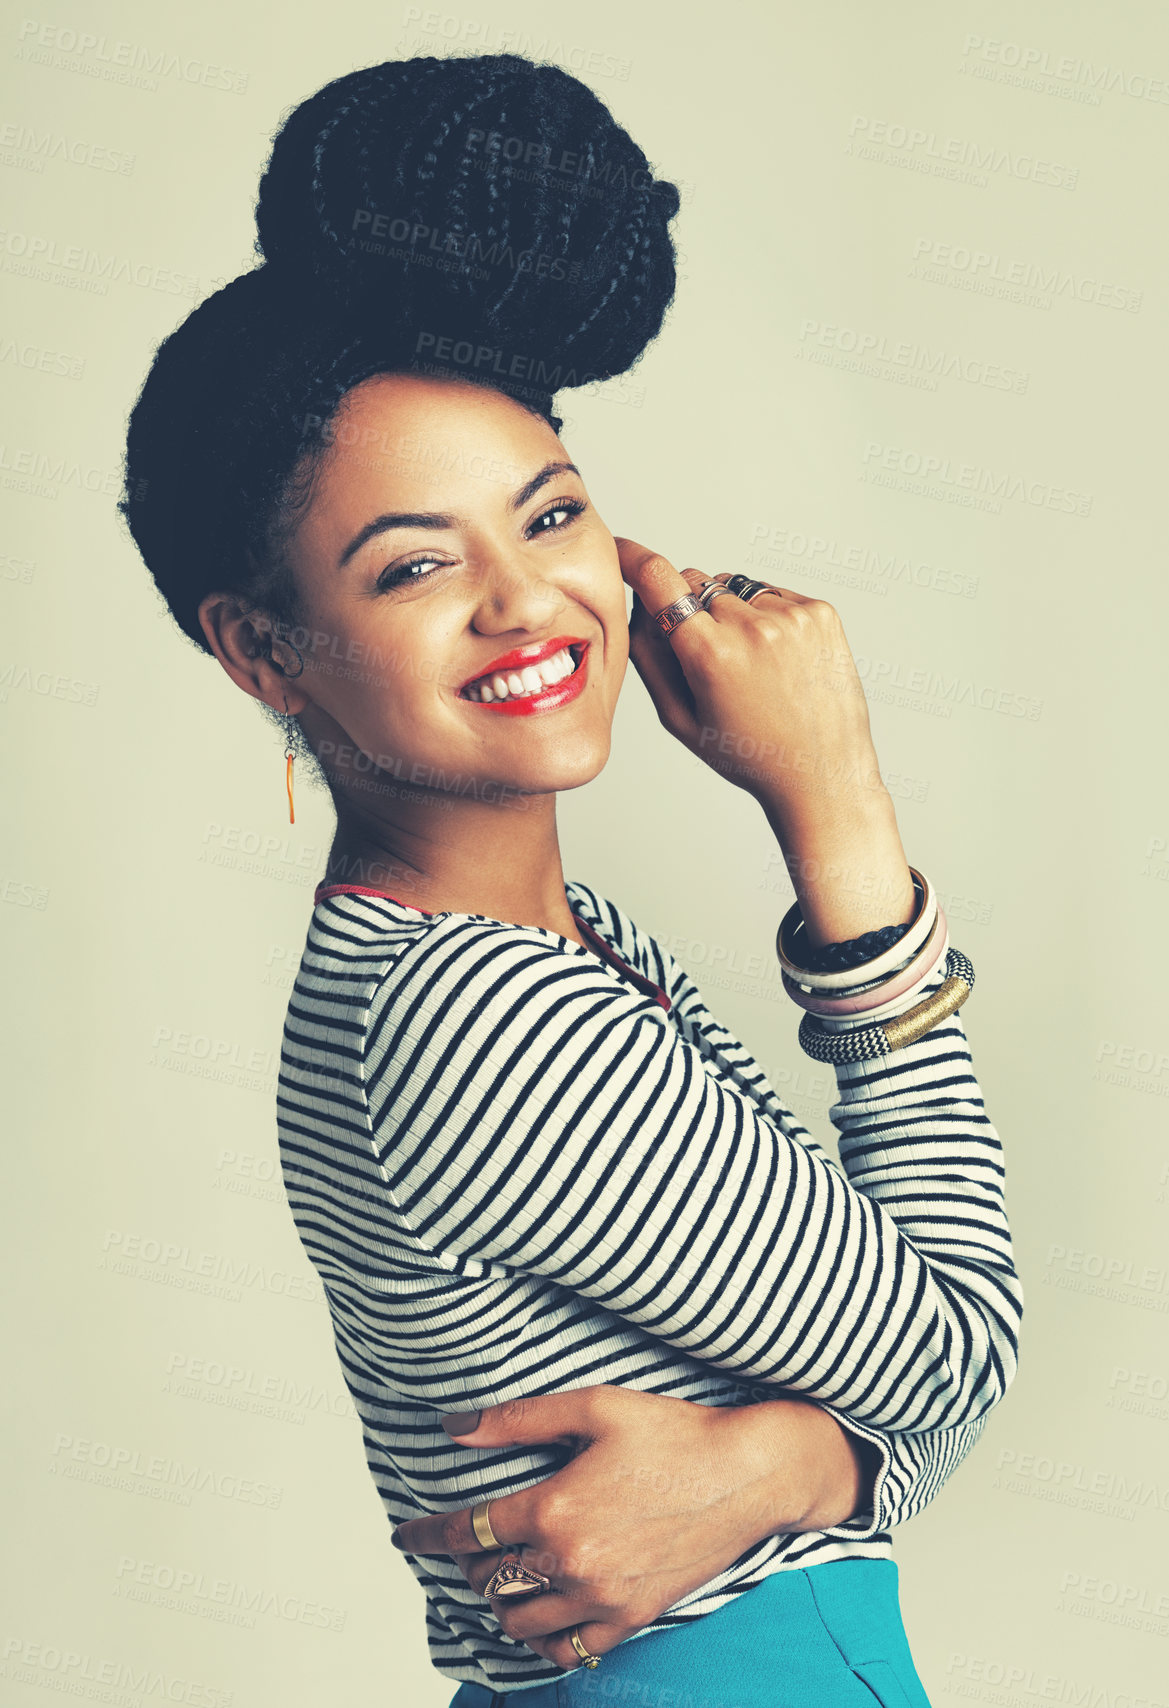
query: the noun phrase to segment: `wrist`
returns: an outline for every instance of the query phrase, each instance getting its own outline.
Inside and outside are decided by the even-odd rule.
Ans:
[[[747,1548],[773,1535],[826,1529],[839,1525],[870,1506],[880,1455],[868,1442],[851,1435],[829,1414],[809,1401],[785,1399],[740,1407],[719,1408],[717,1414],[724,1433],[723,1452],[729,1459],[729,1481],[735,1488],[735,1519]]]
[[[808,942],[815,945],[846,941],[883,926],[910,922],[915,915],[917,900],[891,797],[885,792],[883,799],[874,794],[828,815],[798,818],[764,809],[776,835],[801,913]]]
[[[801,1420],[800,1441],[803,1452],[803,1474],[801,1478],[802,1510],[790,1528],[795,1531],[823,1530],[843,1524],[869,1506],[881,1455],[869,1443],[846,1430],[832,1415],[809,1403],[803,1408],[808,1415]]]

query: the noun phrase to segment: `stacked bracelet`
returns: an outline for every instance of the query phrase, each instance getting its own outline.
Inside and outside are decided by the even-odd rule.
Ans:
[[[959,1006],[972,989],[973,969],[965,956],[950,948],[947,918],[927,877],[910,867],[917,905],[911,921],[872,930],[853,940],[821,946],[809,945],[798,901],[782,918],[775,945],[785,989],[794,1002],[805,1010],[798,1040],[807,1053],[822,1061],[845,1061],[884,1054],[911,1041]],[[942,988],[914,1007],[906,1008],[942,967],[947,974]],[[824,1021],[864,1016],[868,1025],[837,1029]]]
[[[947,976],[939,989],[914,1007],[896,1016],[851,1030],[831,1032],[818,1025],[812,1015],[806,1014],[801,1022],[798,1041],[807,1054],[817,1060],[834,1063],[845,1063],[884,1056],[917,1040],[958,1009],[970,994],[974,984],[974,970],[968,957],[952,947],[946,957]]]
[[[875,1018],[893,1002],[912,997],[925,985],[944,960],[949,944],[948,925],[944,912],[939,908],[930,933],[921,947],[906,964],[887,977],[843,993],[834,992],[830,995],[812,994],[802,989],[786,972],[781,974],[786,992],[797,1005],[814,1015],[845,1017],[868,1013]]]

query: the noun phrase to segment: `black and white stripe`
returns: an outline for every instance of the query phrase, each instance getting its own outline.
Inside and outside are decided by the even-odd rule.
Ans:
[[[286,1020],[277,1115],[285,1186],[298,1231],[327,1291],[340,1363],[360,1417],[369,1466],[391,1522],[504,1494],[548,1476],[567,1456],[561,1447],[473,1451],[453,1445],[437,1423],[440,1413],[607,1381],[716,1405],[793,1392],[818,1400],[882,1448],[875,1512],[829,1532],[769,1538],[664,1616],[654,1630],[708,1613],[773,1571],[841,1558],[889,1556],[888,1528],[922,1508],[971,1446],[1014,1372],[1021,1299],[1005,1214],[1000,1138],[985,1113],[959,1014],[892,1056],[836,1066],[839,1099],[828,1112],[839,1134],[843,1173],[782,1103],[749,1053],[710,1013],[691,979],[655,940],[584,883],[568,882],[569,903],[640,979],[553,932],[460,913],[422,914],[391,898],[345,892],[318,899]],[[558,1670],[503,1633],[452,1560],[412,1559],[427,1594],[431,1658],[444,1675],[505,1692],[558,1676]]]

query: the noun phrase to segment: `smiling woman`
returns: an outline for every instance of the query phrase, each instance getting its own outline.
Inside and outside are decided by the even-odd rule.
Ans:
[[[311,492],[281,540],[283,567],[295,588],[295,621],[282,633],[306,660],[289,682],[256,654],[254,610],[232,590],[211,590],[198,604],[205,639],[235,681],[251,693],[262,687],[297,723],[326,772],[340,821],[326,877],[361,874],[372,860],[384,866],[390,837],[402,887],[418,901],[444,900],[489,912],[497,906],[576,935],[559,876],[548,872],[554,790],[578,786],[595,776],[608,757],[611,723],[628,656],[624,582],[614,541],[547,419],[503,393],[466,382],[404,373],[370,375],[350,390],[337,408],[336,430],[314,469]],[[468,873],[463,831],[436,836],[434,804],[449,795],[450,774],[477,779],[476,795],[496,809],[505,790],[515,809],[507,822],[497,810],[482,813],[474,831],[480,858]],[[396,756],[416,787],[412,806],[383,793],[359,755]],[[329,669],[327,655],[361,660],[358,671]],[[534,871],[549,879],[544,895],[522,891]]]
[[[974,982],[929,879],[907,864],[851,653],[835,609],[794,589],[686,570],[609,531],[562,439],[550,388],[623,373],[658,332],[673,292],[675,192],[589,90],[557,69],[504,56],[371,66],[327,86],[293,112],[276,139],[256,210],[263,263],[204,302],[160,349],[130,421],[123,515],[180,628],[321,767],[337,816],[284,1026],[278,1116],[284,1186],[304,1248],[321,1276],[374,1483],[426,1598],[434,1665],[460,1686],[452,1708],[487,1708],[522,1690],[529,1708],[621,1697],[790,1708],[925,1702],[901,1624],[888,1530],[928,1502],[973,1443],[1013,1376],[1021,1300],[1003,1202],[1003,1166],[957,1011]],[[842,1167],[827,1157],[675,961],[613,902],[562,871],[555,801],[602,771],[630,658],[669,734],[758,802],[784,854],[797,899],[776,943],[808,1053],[836,1065]],[[515,138],[589,170],[513,169]]]

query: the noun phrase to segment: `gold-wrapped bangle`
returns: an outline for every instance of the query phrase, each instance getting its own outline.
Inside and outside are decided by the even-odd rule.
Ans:
[[[975,981],[974,968],[968,957],[951,945],[947,950],[945,962],[946,975],[939,987],[901,1014],[855,1027],[835,1028],[825,1026],[812,1012],[804,1012],[797,1040],[805,1053],[817,1061],[845,1064],[883,1058],[921,1038],[956,1011],[971,993]]]
[[[890,1050],[901,1048],[915,1041],[959,1008],[971,994],[971,986],[957,974],[947,977],[939,989],[921,1003],[901,1015],[880,1023],[884,1029]]]

